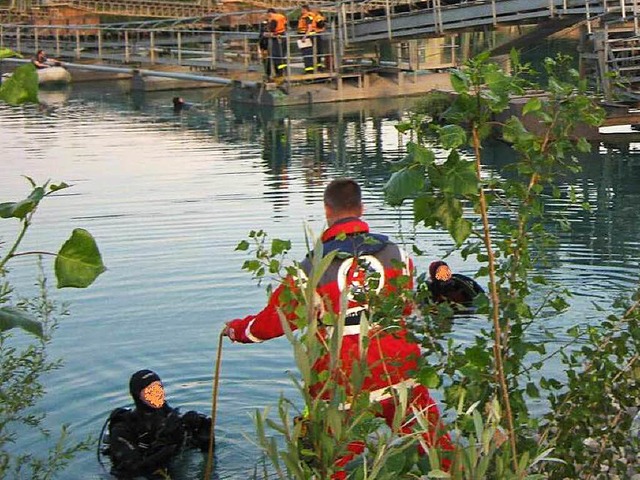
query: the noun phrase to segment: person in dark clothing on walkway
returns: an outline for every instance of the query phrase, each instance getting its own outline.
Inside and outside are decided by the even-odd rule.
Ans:
[[[298,41],[298,45],[303,58],[304,68],[304,73],[309,74],[314,73],[315,68],[314,59],[314,45],[311,37],[315,35],[314,24],[314,15],[307,4],[301,7],[301,14],[298,21],[297,33],[304,36]]]
[[[269,46],[270,41],[267,34],[269,21],[265,19],[261,22],[259,27],[258,46],[259,53],[261,61],[263,66],[265,78],[268,79],[272,76],[272,62],[270,57]]]
[[[118,408],[111,412],[109,419],[108,438],[104,443],[108,446],[103,452],[109,455],[112,464],[111,473],[120,479],[139,477],[154,479],[159,478],[166,478],[166,470],[174,456],[180,452],[183,447],[197,448],[204,452],[208,449],[211,425],[211,419],[195,411],[190,411],[181,416],[178,409],[171,408],[165,400],[164,387],[158,375],[150,370],[140,370],[132,375],[129,384],[129,389],[135,405],[135,409]]]
[[[287,66],[287,43],[285,37],[288,22],[286,16],[281,13],[277,13],[274,8],[270,8],[266,11],[268,16],[267,33],[264,35],[269,38],[269,46],[272,66],[275,70],[277,76],[284,76]]]

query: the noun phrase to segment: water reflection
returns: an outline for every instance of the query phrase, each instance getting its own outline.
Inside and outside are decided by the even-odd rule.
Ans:
[[[415,242],[425,255],[416,259],[419,271],[453,247],[447,234],[413,226],[410,208],[391,209],[382,202],[381,187],[391,174],[391,163],[404,157],[406,141],[394,127],[413,100],[393,100],[310,106],[288,109],[255,109],[233,105],[217,89],[177,93],[195,106],[176,115],[171,100],[176,92],[148,93],[141,99],[124,94],[115,82],[102,87],[78,85],[46,115],[33,107],[13,108],[0,104],[0,135],[4,173],[0,181],[4,201],[22,199],[26,185],[20,175],[75,183],[67,195],[54,196],[38,218],[24,248],[55,250],[74,226],[88,228],[99,240],[109,271],[87,292],[55,292],[59,297],[72,303],[72,316],[62,323],[51,354],[64,357],[67,366],[46,381],[50,393],[42,408],[50,413],[50,426],[70,422],[76,437],[97,433],[108,411],[128,402],[126,384],[132,371],[151,366],[173,387],[168,393],[176,405],[205,412],[209,408],[215,339],[224,321],[257,311],[266,299],[262,289],[239,269],[246,257],[233,249],[249,230],[260,228],[275,236],[292,240],[295,259],[305,254],[304,223],[318,232],[323,228],[322,189],[329,178],[349,174],[364,185],[367,219],[377,231],[397,237],[409,246]],[[639,270],[640,165],[637,150],[604,149],[580,158],[583,172],[561,179],[562,198],[547,198],[547,211],[565,211],[573,230],[561,233],[551,266],[540,266],[573,292],[570,312],[552,320],[560,327],[599,318],[592,301],[608,305],[616,296],[635,288]],[[247,477],[259,456],[242,434],[254,432],[250,415],[255,409],[275,404],[281,392],[294,395],[285,372],[294,368],[287,342],[278,340],[242,349],[225,345],[221,383],[216,473],[221,478]],[[486,145],[484,161],[489,175],[495,175],[514,158],[512,150],[505,144]],[[64,479],[101,478],[93,451],[76,459]],[[464,342],[485,325],[480,319],[466,318],[451,325],[452,338]],[[454,271],[471,275],[478,266],[454,253],[447,261]],[[31,285],[32,270],[15,269],[17,282]],[[570,188],[591,210],[569,204]],[[0,221],[0,236],[11,234],[9,223]],[[199,478],[196,465],[183,478]],[[29,444],[34,438],[26,436],[19,441]]]

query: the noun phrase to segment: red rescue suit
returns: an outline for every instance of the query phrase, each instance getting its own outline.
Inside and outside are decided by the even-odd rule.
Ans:
[[[369,225],[357,218],[348,218],[335,223],[322,234],[324,256],[333,251],[339,251],[321,278],[317,290],[325,308],[331,308],[338,314],[342,292],[346,289],[352,290],[363,287],[363,277],[373,270],[378,281],[376,291],[384,295],[401,293],[392,284],[395,277],[406,276],[406,289],[413,289],[413,265],[406,253],[385,236],[369,233]],[[406,385],[411,393],[409,405],[423,411],[435,428],[424,435],[427,444],[448,450],[452,448],[448,436],[435,432],[440,426],[438,408],[426,388],[413,380],[421,353],[419,345],[408,340],[403,321],[399,320],[396,328],[381,328],[372,323],[368,335],[371,340],[367,352],[367,360],[370,372],[363,385],[363,390],[370,392],[371,399],[382,405],[381,414],[390,426],[393,420],[396,402],[390,392],[390,387]],[[280,336],[284,333],[277,309],[287,310],[280,300],[285,285],[280,285],[273,293],[266,307],[257,314],[229,322],[229,335],[232,340],[244,343],[254,343]],[[348,301],[341,354],[341,366],[338,372],[331,372],[333,379],[345,387],[349,394],[349,383],[352,367],[360,359],[359,318],[366,308],[348,294]],[[328,370],[329,358],[324,357],[313,368],[319,372]],[[313,263],[308,257],[300,266],[308,277]],[[319,391],[320,385],[311,386],[311,392]],[[291,329],[297,328],[290,317]],[[285,283],[293,284],[293,279],[288,279]],[[405,434],[412,430],[407,425]]]

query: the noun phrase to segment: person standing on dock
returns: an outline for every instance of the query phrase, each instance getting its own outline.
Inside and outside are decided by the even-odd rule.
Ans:
[[[268,27],[269,21],[266,19],[261,22],[259,27],[258,46],[259,54],[263,67],[264,71],[264,75],[267,80],[272,76],[272,64],[269,53],[269,43],[270,41],[267,35],[268,31]]]
[[[298,40],[298,46],[302,55],[304,66],[304,73],[309,74],[314,73],[315,68],[314,61],[314,43],[312,39],[315,35],[314,24],[314,15],[307,4],[301,7],[301,14],[299,18],[297,30],[297,33],[304,36]]]
[[[277,78],[283,76],[287,68],[287,52],[288,48],[285,36],[287,28],[287,17],[281,13],[276,12],[272,7],[267,10],[268,18],[267,33],[265,34],[269,39],[269,46],[271,63],[276,73]]]
[[[328,54],[327,40],[325,36],[326,26],[326,18],[318,11],[313,13],[313,18],[312,29],[314,33],[313,40],[314,38],[314,46],[316,58],[316,65],[315,63],[316,70],[321,71],[325,69],[329,69],[330,58]]]

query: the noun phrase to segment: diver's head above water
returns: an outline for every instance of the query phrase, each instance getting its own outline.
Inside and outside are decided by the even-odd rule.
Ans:
[[[163,385],[159,376],[155,372],[145,369],[137,372],[132,375],[129,383],[130,393],[137,408],[146,411],[151,411],[161,409],[165,404],[165,395]]]

